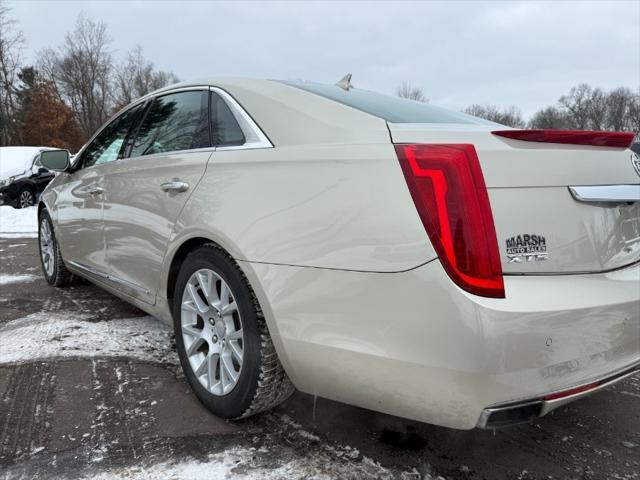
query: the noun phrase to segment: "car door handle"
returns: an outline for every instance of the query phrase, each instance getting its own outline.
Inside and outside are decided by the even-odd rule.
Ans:
[[[104,191],[103,188],[99,187],[96,187],[88,191],[89,194],[93,196],[102,195]]]
[[[183,192],[189,189],[189,184],[185,182],[175,179],[172,181],[163,183],[160,186],[161,189],[166,192]]]

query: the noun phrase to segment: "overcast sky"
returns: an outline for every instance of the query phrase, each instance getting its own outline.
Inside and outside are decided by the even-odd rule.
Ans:
[[[552,104],[573,86],[582,82],[609,89],[620,85],[640,89],[640,0],[618,1],[455,2],[292,2],[275,3],[261,2],[153,1],[126,2],[110,1],[8,1],[27,41],[24,60],[33,62],[39,49],[62,44],[65,34],[72,29],[80,11],[107,25],[116,59],[139,43],[144,53],[158,68],[175,72],[182,79],[233,75],[282,79],[302,79],[333,83],[348,72],[353,72],[353,85],[391,94],[404,79],[421,88],[434,104],[458,110],[473,103],[519,106],[527,117],[541,107]]]

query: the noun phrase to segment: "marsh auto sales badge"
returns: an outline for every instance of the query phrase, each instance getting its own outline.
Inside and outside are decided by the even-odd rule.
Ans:
[[[534,261],[542,261],[546,260],[548,255],[546,245],[546,240],[544,236],[535,234],[522,234],[506,239],[506,253],[510,263],[518,263]]]

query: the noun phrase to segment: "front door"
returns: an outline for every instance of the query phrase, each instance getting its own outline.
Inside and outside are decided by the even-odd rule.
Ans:
[[[105,246],[103,214],[104,202],[104,177],[105,169],[118,158],[129,130],[136,120],[142,108],[139,106],[129,109],[106,126],[81,153],[75,170],[70,173],[61,173],[71,178],[55,189],[57,214],[56,231],[62,251],[62,257],[74,267],[98,277],[105,278],[108,271]]]

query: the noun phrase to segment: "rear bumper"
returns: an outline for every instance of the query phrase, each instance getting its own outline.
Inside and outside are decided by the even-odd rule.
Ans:
[[[483,424],[482,415],[489,408],[528,403],[569,388],[604,380],[640,364],[640,265],[602,274],[543,276],[505,276],[506,299],[481,298],[462,291],[451,282],[437,260],[404,273],[365,273],[240,262],[256,290],[282,362],[295,385],[302,391],[386,413],[454,428],[470,429]],[[561,405],[547,401],[545,409]]]
[[[541,417],[562,406],[598,392],[640,372],[640,362],[615,374],[591,383],[579,385],[559,392],[554,392],[545,396],[524,401],[493,406],[483,410],[478,421],[478,428],[498,428],[526,422],[537,417]]]

